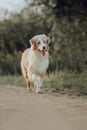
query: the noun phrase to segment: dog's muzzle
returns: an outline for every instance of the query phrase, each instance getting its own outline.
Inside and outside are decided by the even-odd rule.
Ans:
[[[43,50],[38,49],[39,52],[44,56],[45,56],[46,52],[47,51]]]
[[[38,49],[38,50],[41,54],[41,55],[45,56],[46,52],[47,50],[48,52],[48,47],[47,46],[43,46],[42,50]]]

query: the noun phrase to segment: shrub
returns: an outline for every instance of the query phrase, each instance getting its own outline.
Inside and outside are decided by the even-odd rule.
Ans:
[[[12,75],[16,74],[17,75],[21,74],[20,63],[20,55],[16,56],[15,56],[7,55],[9,56],[5,56],[7,57],[3,59],[4,58],[0,59],[0,75],[6,75],[11,74]]]

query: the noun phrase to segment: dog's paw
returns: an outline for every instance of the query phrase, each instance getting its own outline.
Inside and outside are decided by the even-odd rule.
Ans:
[[[27,89],[28,92],[32,92],[32,90],[30,87],[28,88]]]
[[[36,93],[43,93],[42,88],[38,87],[36,87]]]

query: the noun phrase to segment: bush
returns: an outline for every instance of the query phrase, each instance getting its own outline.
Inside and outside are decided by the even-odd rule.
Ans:
[[[6,57],[6,58],[0,60],[0,75],[6,75],[11,74],[12,75],[16,74],[17,75],[21,74],[20,63],[20,55],[16,56],[13,56],[9,55],[7,56]]]
[[[51,53],[50,62],[50,69],[54,71],[55,70],[67,70],[77,72],[81,72],[87,69],[87,58],[86,60],[87,54],[87,47],[86,40],[87,42],[86,31],[86,23],[80,23],[80,21],[75,19],[76,20],[71,22],[71,24],[66,18],[62,18],[58,20],[57,21],[53,26],[52,29],[50,36],[51,34],[52,40],[52,45],[50,53]],[[84,27],[84,31],[83,29]]]

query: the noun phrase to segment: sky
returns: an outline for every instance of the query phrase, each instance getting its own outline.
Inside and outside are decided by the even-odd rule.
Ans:
[[[3,19],[4,18],[4,14],[5,10],[8,10],[8,12],[20,11],[20,9],[22,9],[25,5],[25,4],[24,0],[0,0],[0,19]]]
[[[8,11],[11,11],[18,10],[18,8],[22,8],[24,5],[24,0],[0,0],[0,10],[3,9],[8,9]]]

